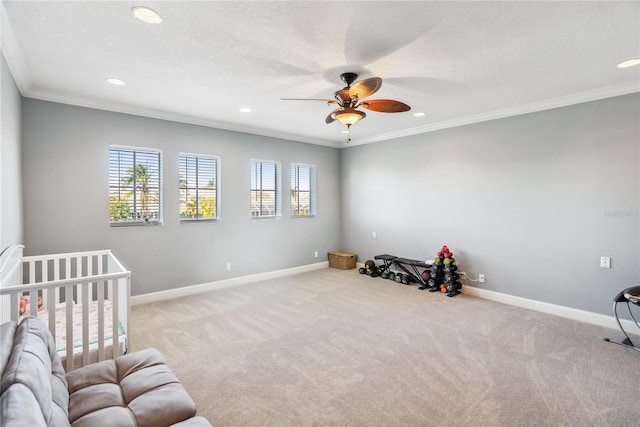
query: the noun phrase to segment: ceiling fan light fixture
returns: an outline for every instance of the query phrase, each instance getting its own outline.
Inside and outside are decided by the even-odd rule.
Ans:
[[[344,109],[333,114],[334,119],[339,121],[343,124],[349,128],[349,127],[357,122],[362,119],[366,117],[366,115],[364,112],[357,110],[353,108],[344,108]]]

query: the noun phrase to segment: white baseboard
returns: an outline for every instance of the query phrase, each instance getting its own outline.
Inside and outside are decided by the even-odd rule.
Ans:
[[[615,317],[587,311],[529,299],[470,286],[463,286],[463,293],[467,295],[473,296],[497,302],[541,312],[613,329],[620,330]],[[626,331],[637,335],[638,328],[633,321],[625,319],[619,319],[622,325]],[[364,263],[357,263],[356,268],[364,267]]]
[[[613,329],[620,330],[614,317],[592,312],[524,298],[470,286],[463,286],[462,290],[464,294],[519,307],[529,309],[579,321]],[[620,319],[625,330],[635,333],[637,330],[635,323],[630,320]]]
[[[132,306],[201,293],[213,290],[228,288],[270,279],[288,276],[296,274],[319,270],[330,267],[327,260],[319,263],[245,276],[213,282],[183,287],[162,291],[132,296],[130,301]],[[617,330],[618,326],[614,317],[592,312],[534,300],[470,286],[463,286],[463,293],[467,295],[532,310],[550,314]],[[633,320],[619,319],[625,329],[635,334],[637,328]],[[365,265],[362,263],[357,263],[356,268]]]
[[[220,289],[243,285],[260,281],[303,273],[328,268],[329,266],[328,261],[285,269],[251,275],[244,276],[207,283],[188,286],[162,291],[132,296],[130,300],[132,306],[165,300]]]

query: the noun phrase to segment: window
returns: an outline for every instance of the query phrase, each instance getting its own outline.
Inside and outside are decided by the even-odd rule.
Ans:
[[[219,157],[180,153],[179,156],[179,195],[180,199],[179,206],[180,219],[185,221],[194,220],[210,220],[218,218],[218,203],[219,199],[218,195],[219,181]]]
[[[279,162],[270,161],[252,160],[251,163],[251,217],[275,217],[281,215],[281,167]]]
[[[110,225],[161,224],[162,218],[161,188],[162,164],[162,152],[158,150],[111,146],[109,150],[109,203]]]
[[[316,207],[316,169],[314,165],[297,164],[293,163],[291,166],[291,213],[293,217],[315,216],[317,214]]]

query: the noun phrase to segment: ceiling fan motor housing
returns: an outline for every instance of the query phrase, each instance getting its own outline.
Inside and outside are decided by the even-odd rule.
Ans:
[[[350,72],[346,72],[346,73],[341,74],[341,80],[346,83],[347,87],[350,87],[353,82],[357,79],[358,75],[358,74]]]
[[[349,107],[351,103],[352,100],[350,96],[348,88],[344,88],[346,89],[342,89],[335,92],[334,96],[340,106],[345,107]]]

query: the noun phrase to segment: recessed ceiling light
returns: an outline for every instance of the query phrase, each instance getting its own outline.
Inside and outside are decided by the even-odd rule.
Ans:
[[[135,18],[143,22],[151,24],[158,24],[163,22],[163,18],[154,10],[144,6],[136,6],[131,9],[132,14]]]
[[[245,107],[239,109],[240,112],[247,113],[252,111],[251,108]]]
[[[617,65],[618,68],[626,68],[638,65],[639,63],[640,65],[640,59],[634,58],[636,59],[630,59],[622,62]]]
[[[426,116],[424,115],[427,113],[421,112],[417,112],[413,114],[413,116],[418,117]]]
[[[106,81],[111,84],[118,86],[122,86],[126,85],[126,82],[120,79],[116,78],[106,78]]]

